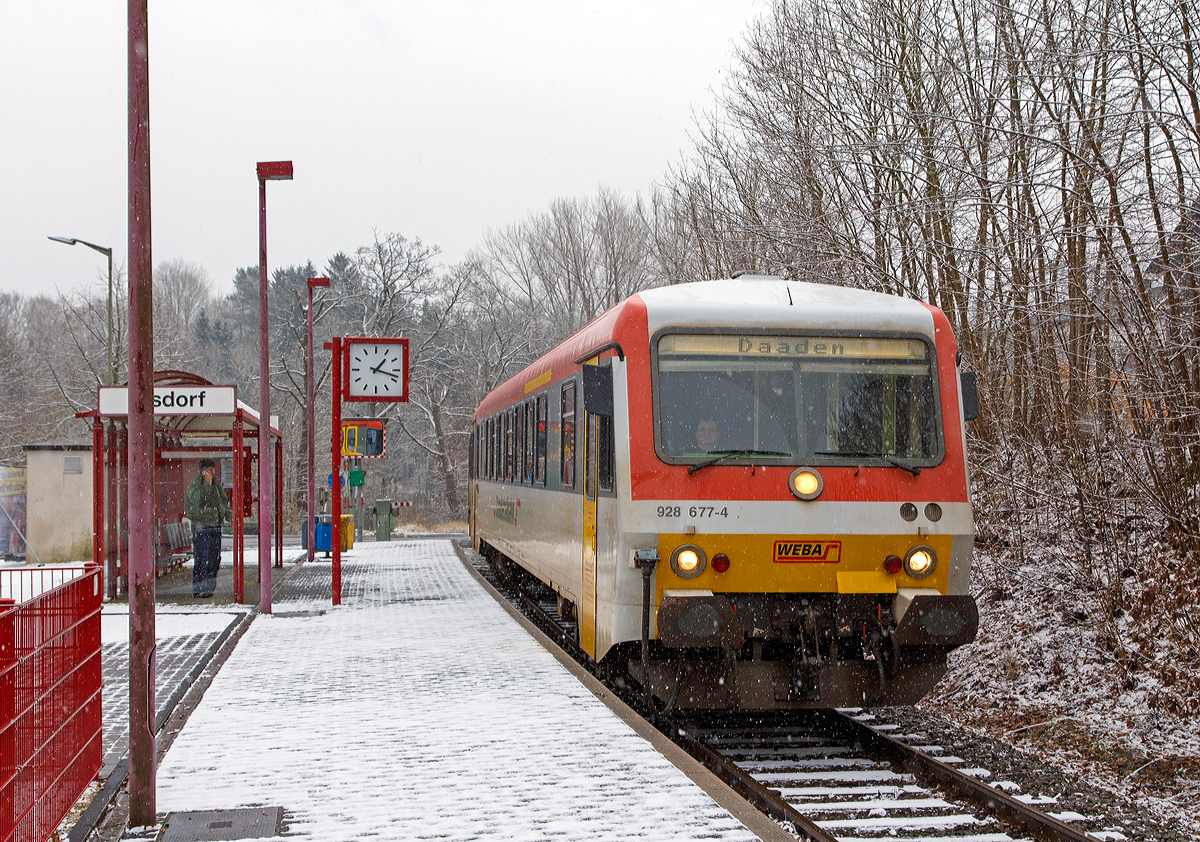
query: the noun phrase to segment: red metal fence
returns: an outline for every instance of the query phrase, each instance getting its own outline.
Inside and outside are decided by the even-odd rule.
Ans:
[[[0,570],[0,822],[0,842],[45,842],[99,772],[102,764],[101,669],[100,611],[102,596],[101,567],[90,564],[84,568],[45,568]]]

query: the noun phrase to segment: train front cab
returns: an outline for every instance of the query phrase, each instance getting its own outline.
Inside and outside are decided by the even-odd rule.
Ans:
[[[654,450],[665,475],[659,500],[632,503],[633,522],[658,526],[655,539],[629,548],[630,559],[655,555],[654,620],[648,664],[626,643],[627,670],[666,705],[684,708],[763,709],[917,703],[942,678],[948,652],[974,639],[979,618],[968,586],[974,524],[967,490],[962,405],[953,347],[936,350],[929,335],[843,336],[848,362],[809,365],[829,402],[801,417],[800,437],[820,427],[821,445],[807,444],[812,466],[772,457],[771,451],[805,452],[785,432],[772,444],[762,417],[769,380],[802,382],[806,364],[737,352],[738,335],[666,333],[654,336]],[[679,405],[704,404],[706,383],[696,372],[720,369],[724,392],[707,394],[716,414],[749,391],[745,442],[730,443],[737,454],[711,463],[670,445],[672,421],[665,372],[677,362]],[[870,402],[874,440],[868,449],[843,426],[838,446],[837,413],[861,414]],[[761,336],[762,348],[798,348],[804,339],[794,334]],[[844,391],[836,405],[832,395],[852,382],[873,399],[854,407]],[[951,335],[941,312],[931,309],[946,337]],[[790,393],[780,405],[802,405]],[[738,420],[726,409],[721,425]],[[856,452],[852,465],[839,451]],[[891,410],[875,412],[882,400]]]

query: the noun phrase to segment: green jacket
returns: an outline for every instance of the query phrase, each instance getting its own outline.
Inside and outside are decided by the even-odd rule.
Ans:
[[[233,512],[228,498],[217,479],[211,484],[206,483],[202,475],[197,475],[188,486],[185,495],[184,513],[194,525],[205,527],[217,527],[232,520]]]

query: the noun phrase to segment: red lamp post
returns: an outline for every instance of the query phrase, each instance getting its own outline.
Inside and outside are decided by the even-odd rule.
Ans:
[[[291,160],[257,163],[257,175],[259,183],[260,257],[259,266],[260,294],[260,413],[258,435],[259,507],[258,542],[260,594],[260,611],[271,614],[271,524],[272,502],[271,483],[273,475],[271,470],[269,370],[268,327],[268,287],[266,237],[266,182],[270,180],[293,180],[293,166]]]
[[[329,288],[331,279],[323,277],[307,278],[308,294],[306,363],[307,463],[307,510],[306,537],[307,557],[310,562],[314,559],[315,517],[315,449],[314,406],[315,396],[313,350],[313,330],[314,326],[313,307],[313,288]]]

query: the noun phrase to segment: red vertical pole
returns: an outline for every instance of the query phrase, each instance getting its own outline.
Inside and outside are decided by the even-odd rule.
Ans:
[[[282,567],[283,552],[282,548],[283,538],[283,480],[282,457],[282,443],[281,438],[275,438],[275,499],[276,503],[275,510],[275,566]]]
[[[233,424],[233,504],[234,514],[232,526],[233,536],[233,565],[235,601],[240,604],[244,602],[244,519],[245,507],[243,473],[246,468],[244,456],[244,443],[242,417],[239,410]]]
[[[330,279],[326,277],[307,278],[308,295],[306,349],[306,413],[307,447],[307,513],[306,532],[307,560],[312,561],[314,557],[315,517],[315,373],[313,358],[313,330],[314,326],[313,299],[314,288],[319,287],[326,288],[330,287]]]
[[[259,333],[260,345],[260,411],[258,437],[259,502],[258,547],[260,593],[260,610],[266,614],[271,614],[271,575],[270,560],[271,524],[270,417],[268,323],[268,291],[266,233],[266,179],[259,177],[260,212],[259,217],[260,235],[259,287],[260,291]]]
[[[117,435],[118,449],[118,475],[116,480],[117,494],[117,522],[120,539],[119,550],[118,581],[120,591],[127,595],[129,591],[129,539],[128,528],[129,524],[128,445],[128,424],[124,423],[119,427]]]
[[[307,468],[307,506],[306,535],[307,561],[311,562],[314,558],[315,518],[315,443],[314,414],[315,392],[313,352],[313,335],[314,319],[312,310],[313,304],[313,286],[312,279],[308,280],[308,291],[306,361],[306,406]]]
[[[106,425],[106,461],[104,475],[105,515],[107,534],[105,542],[106,556],[106,598],[111,600],[117,597],[119,548],[118,542],[119,528],[117,514],[117,474],[118,458],[116,424],[111,421]]]
[[[332,342],[332,458],[331,463],[332,483],[332,512],[331,535],[332,567],[332,605],[341,605],[341,497],[342,491],[340,478],[341,460],[341,437],[342,341],[340,337],[333,337]]]
[[[129,773],[130,823],[134,826],[148,826],[156,823],[154,646],[155,642],[155,579],[153,540],[154,506],[153,363],[153,326],[149,120],[148,0],[128,0],[128,201],[129,317],[128,322],[129,482],[130,516],[129,528],[130,622],[129,669]]]
[[[313,406],[317,399],[317,386],[313,379],[316,375],[316,369],[312,364],[312,282],[308,286],[308,352],[305,358],[306,416],[308,431],[308,519],[306,527],[308,540],[305,546],[308,547],[308,560],[313,561],[313,540],[316,535],[317,509],[317,432],[314,428]]]
[[[104,439],[103,424],[98,414],[93,420],[92,462],[93,502],[93,562],[98,565],[102,564],[104,558],[105,538]]]

